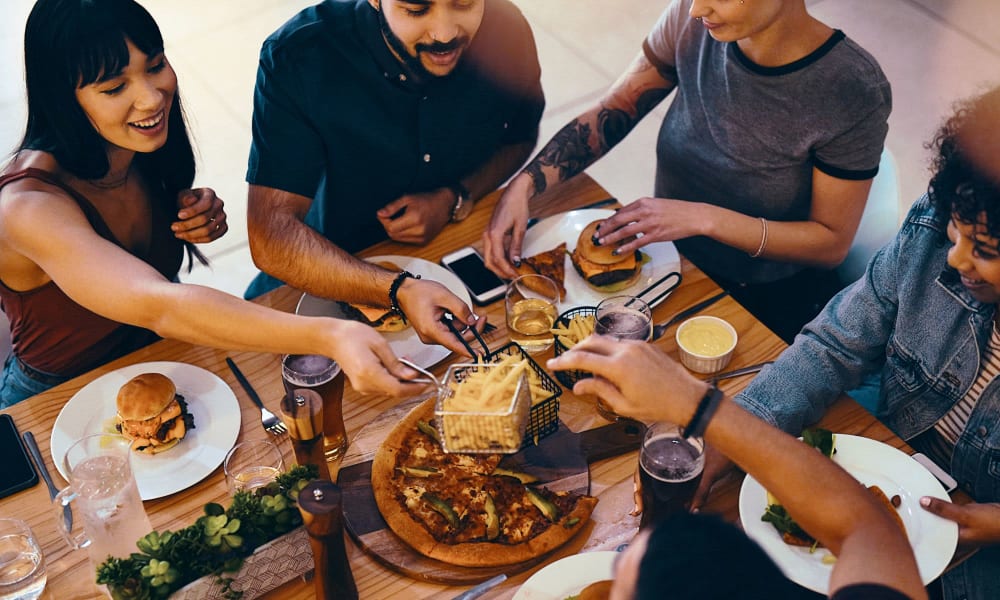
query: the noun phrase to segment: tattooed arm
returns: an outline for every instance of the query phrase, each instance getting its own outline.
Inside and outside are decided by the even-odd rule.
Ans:
[[[511,263],[518,263],[529,212],[529,201],[553,185],[577,175],[605,154],[625,137],[639,121],[664,99],[675,86],[674,82],[666,79],[640,51],[628,69],[611,87],[596,105],[574,119],[560,130],[528,165],[511,181],[496,207],[489,226],[484,234],[485,256],[487,266],[502,276],[510,278],[516,275]]]

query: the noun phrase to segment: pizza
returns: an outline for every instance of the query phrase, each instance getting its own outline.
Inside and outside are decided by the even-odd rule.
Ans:
[[[566,289],[564,284],[565,270],[566,243],[562,243],[557,247],[530,257],[522,258],[520,264],[516,269],[519,275],[532,274],[540,274],[548,277],[556,283],[559,289],[560,301],[566,300]]]
[[[397,424],[377,451],[373,461],[371,483],[377,506],[390,529],[418,553],[454,565],[473,567],[501,566],[524,562],[541,556],[564,544],[585,526],[597,501],[594,497],[571,492],[554,492],[534,483],[533,476],[497,468],[503,455],[445,453],[441,448],[433,422],[434,398],[418,406]]]

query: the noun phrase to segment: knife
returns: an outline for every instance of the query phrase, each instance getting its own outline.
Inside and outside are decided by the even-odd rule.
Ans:
[[[26,431],[22,434],[22,438],[29,453],[36,464],[36,468],[48,489],[50,497],[53,501],[60,490],[56,487],[46,466],[36,441],[32,432]],[[68,505],[63,507],[63,516],[67,532],[71,532],[73,522],[72,513]]]
[[[503,574],[500,574],[456,596],[453,600],[471,600],[480,596],[489,590],[498,585],[507,579],[507,575]]]
[[[257,406],[263,408],[263,404],[259,396],[248,380],[230,357],[226,357],[225,361],[240,384],[251,399]]]
[[[571,209],[572,210],[579,210],[599,208],[604,206],[618,203],[618,198],[610,197],[589,204]],[[538,223],[541,220],[535,216],[527,221],[526,229],[529,229]]]

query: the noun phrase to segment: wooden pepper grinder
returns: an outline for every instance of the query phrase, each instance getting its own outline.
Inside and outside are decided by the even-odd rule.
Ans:
[[[282,398],[281,411],[294,451],[297,463],[301,465],[312,464],[319,468],[319,478],[330,480],[329,470],[324,456],[323,433],[323,400],[317,392],[306,389],[294,389],[292,393]]]
[[[315,566],[314,583],[317,600],[357,600],[358,592],[348,560],[344,540],[341,489],[331,481],[314,480],[299,492],[298,506],[311,543]]]

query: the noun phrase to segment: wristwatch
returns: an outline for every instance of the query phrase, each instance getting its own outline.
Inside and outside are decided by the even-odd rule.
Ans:
[[[474,203],[470,200],[468,190],[460,183],[456,183],[449,186],[449,189],[453,191],[456,197],[455,203],[452,208],[450,221],[455,223],[465,220],[471,213],[474,207]]]

